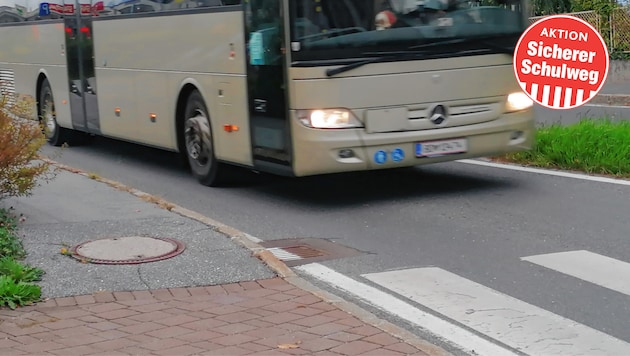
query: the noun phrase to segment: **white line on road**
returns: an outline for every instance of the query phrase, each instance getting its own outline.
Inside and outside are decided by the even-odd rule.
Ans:
[[[589,355],[630,355],[630,344],[609,335],[497,291],[437,267],[429,267],[376,273],[364,275],[364,277],[409,299],[433,310],[472,329],[513,348],[530,355]]]
[[[463,328],[425,312],[393,296],[378,289],[357,281],[320,264],[313,263],[294,268],[333,286],[338,289],[353,295],[373,306],[412,323],[468,352],[474,351],[478,355],[498,356],[503,355],[514,355],[516,354]]]
[[[518,171],[556,176],[568,178],[578,179],[592,181],[603,183],[607,183],[630,186],[630,180],[617,179],[604,177],[592,176],[581,174],[559,171],[550,170],[513,165],[496,163],[470,159],[463,159],[455,161],[457,162],[482,166]]]
[[[587,251],[581,250],[531,256],[520,258],[523,260],[572,276],[592,283],[630,296],[630,263],[623,262],[612,258]]]
[[[593,107],[599,107],[617,109],[630,109],[630,106],[618,105],[614,105],[596,104],[586,104],[582,106]]]

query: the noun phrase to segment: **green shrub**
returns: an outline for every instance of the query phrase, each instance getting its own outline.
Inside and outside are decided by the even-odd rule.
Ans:
[[[19,238],[14,234],[15,224],[15,220],[4,210],[0,209],[0,258],[9,257],[20,259],[25,257],[25,251]]]
[[[7,306],[13,309],[19,306],[26,305],[39,300],[41,297],[41,289],[39,286],[29,283],[40,280],[44,272],[40,269],[27,266],[16,260],[23,258],[26,254],[21,242],[14,233],[16,226],[15,221],[6,210],[0,210],[0,306]]]
[[[22,264],[17,261],[13,257],[7,256],[0,259],[0,275],[3,275],[11,277],[17,282],[29,282],[40,281],[44,273],[41,269]]]
[[[20,281],[18,282],[10,276],[0,275],[0,306],[7,306],[12,309],[14,309],[19,306],[26,306],[41,299],[41,288],[36,285]]]
[[[50,164],[44,161],[38,161],[38,151],[46,141],[42,128],[36,121],[25,119],[28,105],[24,100],[14,99],[0,93],[0,198],[8,196],[20,196],[29,195],[37,183],[38,178],[46,178],[50,173]]]
[[[16,225],[16,220],[11,216],[7,210],[1,209],[0,210],[0,227],[4,227],[8,228],[12,230],[16,228],[17,224]]]

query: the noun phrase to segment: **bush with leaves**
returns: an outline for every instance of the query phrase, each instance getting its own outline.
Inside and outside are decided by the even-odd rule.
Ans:
[[[38,159],[38,151],[46,141],[45,135],[37,121],[27,119],[31,107],[30,103],[24,100],[20,100],[5,93],[0,92],[0,199],[9,196],[28,196],[36,186],[39,178],[46,179],[50,177],[50,163]]]
[[[26,254],[22,244],[20,240],[16,238],[10,229],[0,226],[0,257],[7,257],[24,258]]]
[[[40,179],[47,179],[53,176],[49,162],[38,159],[38,151],[46,141],[42,128],[37,121],[29,119],[30,115],[31,102],[22,100],[3,91],[0,84],[0,199],[9,196],[23,196],[30,195]],[[16,228],[16,222],[7,211],[0,209],[0,306],[7,306],[13,309],[19,306],[27,305],[37,301],[41,298],[41,289],[38,285],[30,283],[41,279],[43,271],[23,264],[17,261],[24,258],[26,254],[21,242],[14,232]]]
[[[30,282],[39,281],[44,273],[41,269],[29,266],[18,261],[25,257],[26,253],[19,238],[15,235],[16,221],[6,210],[0,209],[0,307],[7,306],[13,309],[19,306],[28,305],[41,299],[41,287]]]
[[[7,306],[12,309],[14,309],[19,306],[26,306],[41,299],[41,287],[30,282],[40,281],[44,272],[40,269],[24,265],[17,261],[13,257],[7,256],[0,259],[0,306]]]
[[[12,277],[16,282],[31,282],[40,281],[44,273],[41,269],[22,264],[10,256],[6,256],[0,259],[0,275],[4,275]]]
[[[41,298],[41,289],[39,286],[29,283],[21,281],[16,281],[13,277],[6,275],[0,275],[0,306],[7,306],[12,309],[14,309],[19,306],[23,306],[31,304]]]

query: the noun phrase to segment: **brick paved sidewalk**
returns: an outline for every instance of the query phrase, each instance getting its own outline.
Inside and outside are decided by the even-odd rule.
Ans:
[[[31,306],[15,309],[0,309],[0,355],[243,355],[298,354],[321,355],[428,355],[419,349],[380,330],[280,278],[275,278],[253,282],[244,282],[220,286],[166,289],[149,291],[117,292],[54,299]]]

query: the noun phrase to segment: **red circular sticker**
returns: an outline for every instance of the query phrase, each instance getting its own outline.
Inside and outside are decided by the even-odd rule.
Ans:
[[[605,42],[597,30],[587,22],[576,17],[564,15],[555,15],[541,19],[530,26],[522,35],[517,44],[514,55],[514,70],[521,87],[530,98],[539,104],[552,109],[571,109],[584,104],[594,97],[601,89],[607,77],[609,66],[609,56]]]

